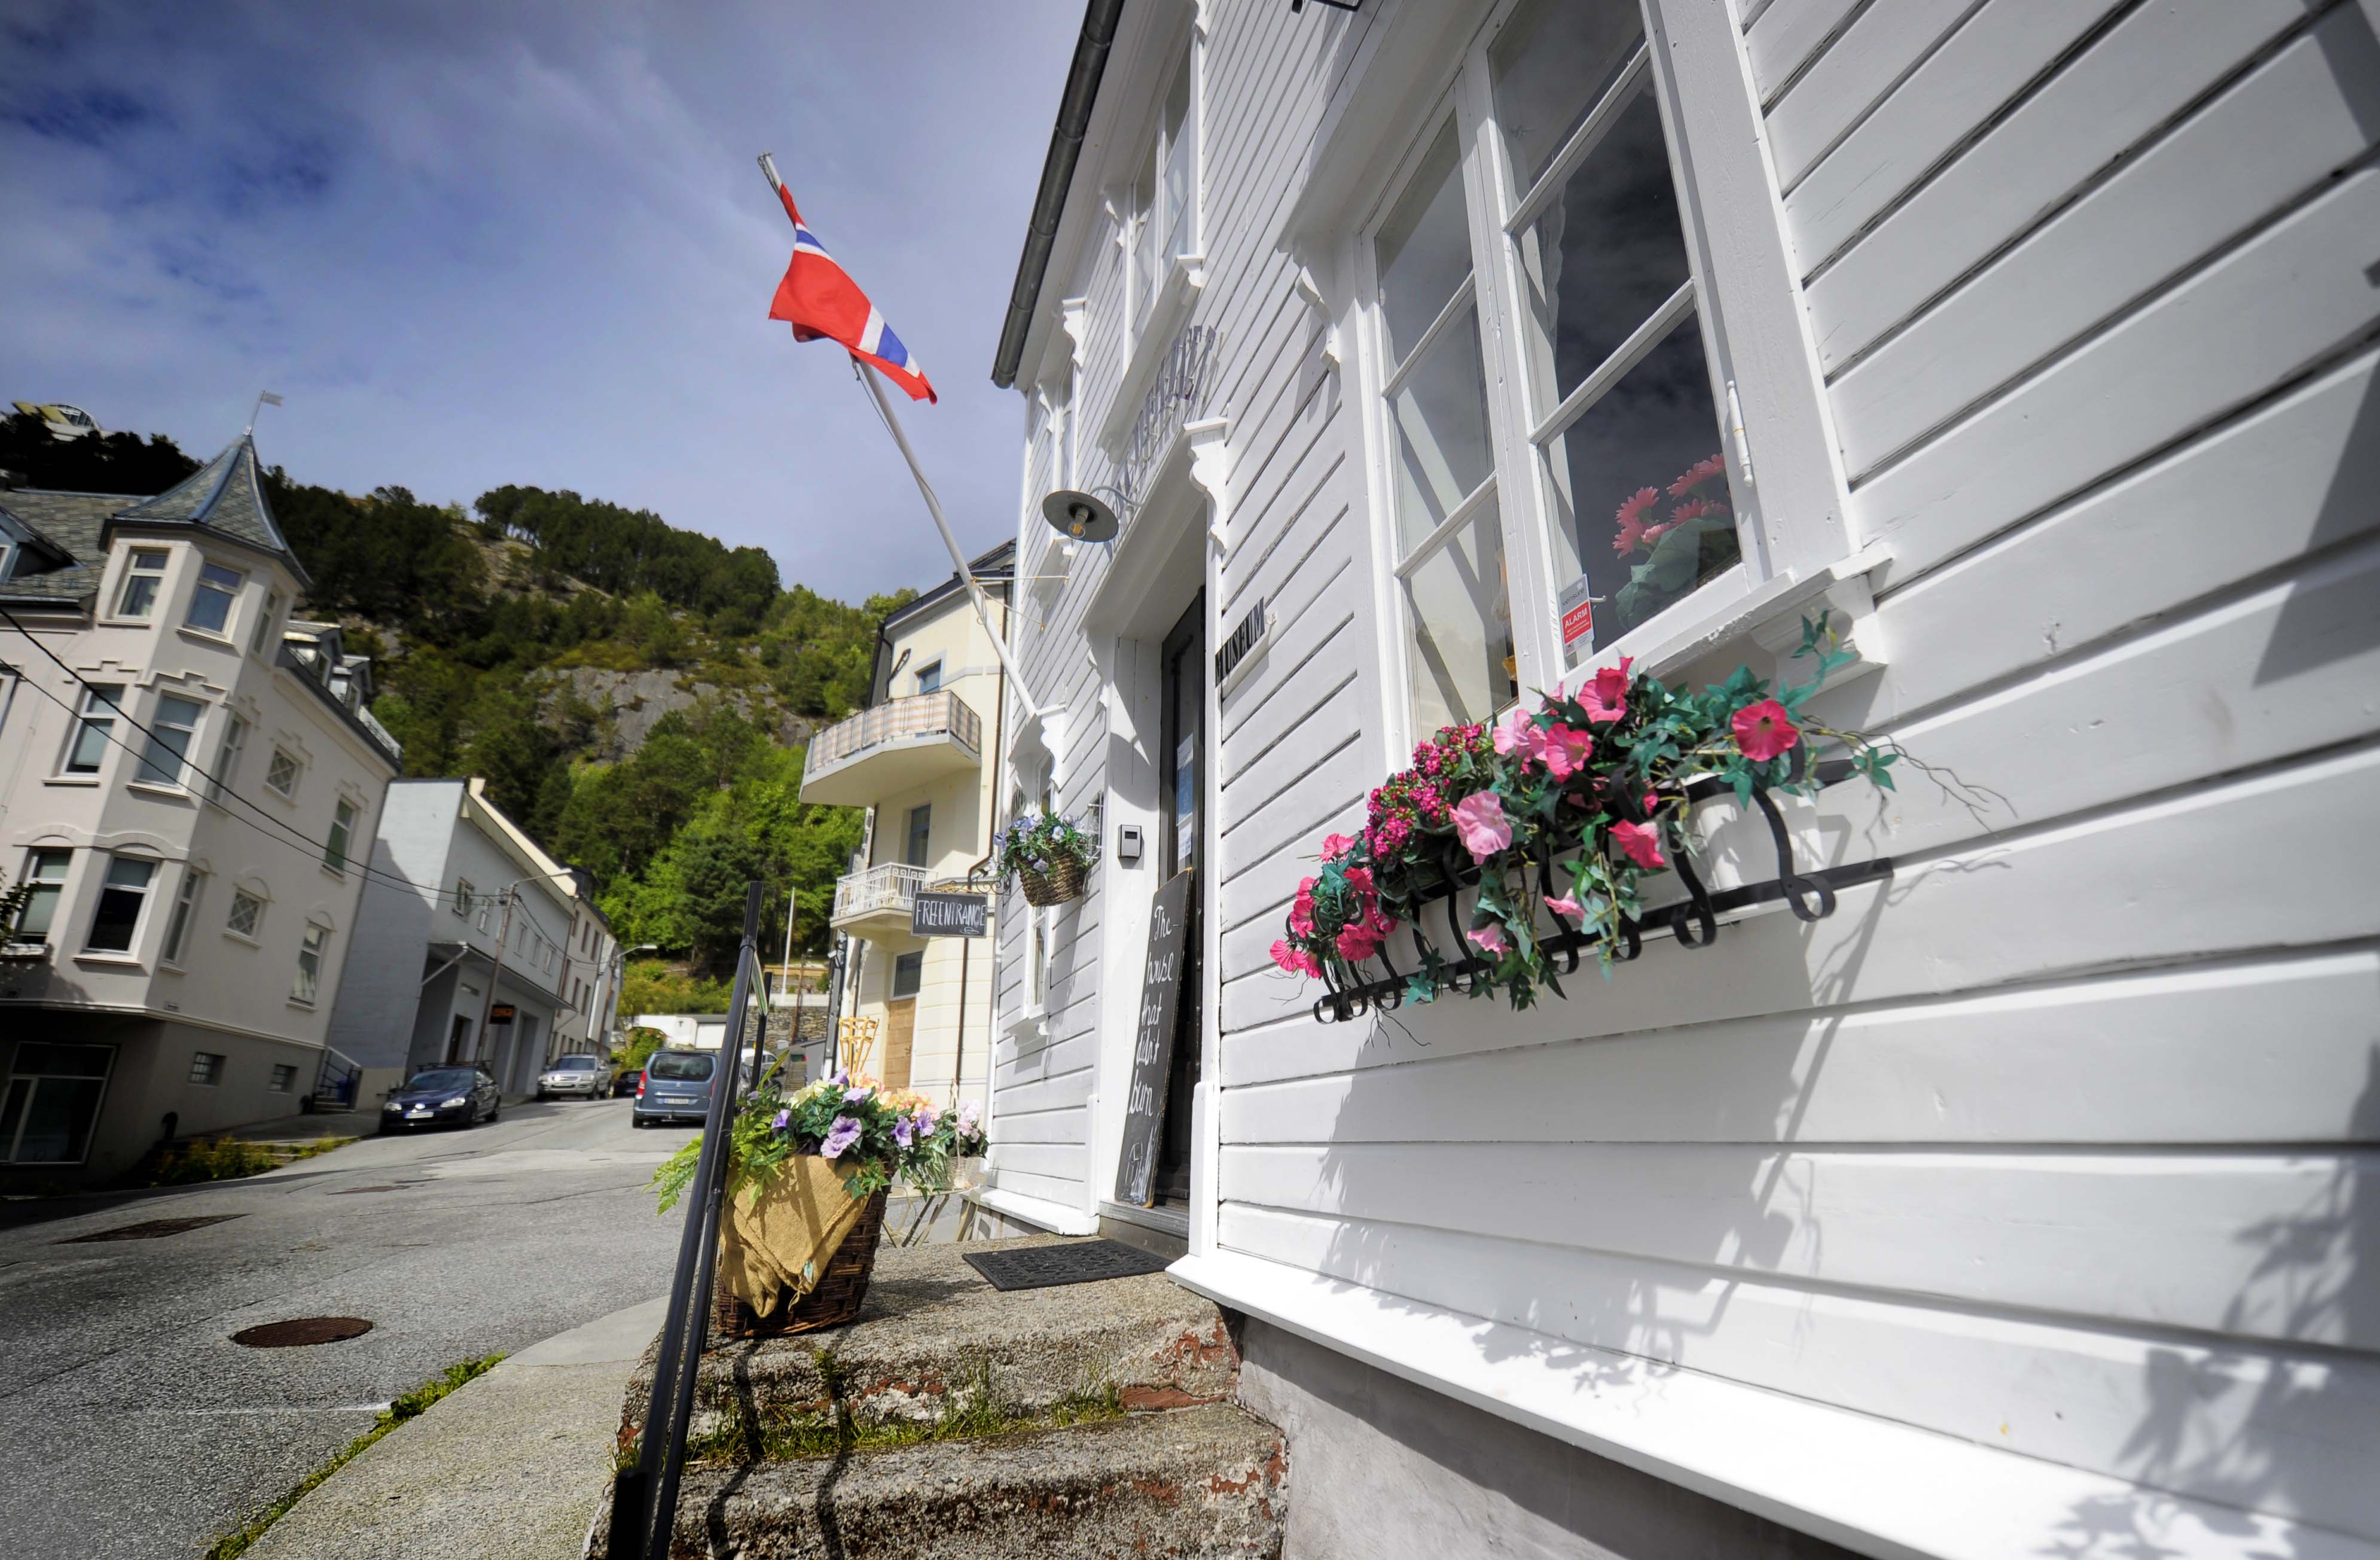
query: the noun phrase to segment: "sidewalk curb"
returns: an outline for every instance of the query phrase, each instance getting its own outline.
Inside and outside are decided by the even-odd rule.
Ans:
[[[653,1299],[619,1310],[524,1348],[369,1448],[298,1503],[246,1552],[249,1560],[578,1560],[601,1495],[609,1489],[612,1449],[625,1384],[664,1318],[665,1299]]]

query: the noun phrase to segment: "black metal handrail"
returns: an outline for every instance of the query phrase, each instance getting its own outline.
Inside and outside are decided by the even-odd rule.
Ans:
[[[608,1560],[663,1560],[668,1555],[697,1380],[707,1336],[727,1166],[727,1124],[735,1110],[743,1033],[759,961],[758,944],[763,885],[756,881],[749,887],[717,1085],[711,1091],[695,1177],[689,1188],[678,1257],[668,1295],[669,1304],[635,1467],[615,1473]],[[754,1081],[759,1078],[759,1048],[766,1039],[764,1033],[755,1043]]]

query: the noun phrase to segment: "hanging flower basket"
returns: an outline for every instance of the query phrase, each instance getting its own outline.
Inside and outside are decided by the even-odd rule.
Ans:
[[[1087,889],[1087,864],[1069,858],[1061,858],[1050,861],[1047,871],[1038,871],[1028,866],[1019,866],[1016,874],[1027,903],[1038,908],[1046,908],[1070,902],[1082,896]]]
[[[1003,877],[1013,875],[1020,882],[1027,903],[1039,908],[1080,899],[1087,888],[1089,868],[1096,858],[1096,835],[1076,822],[1043,810],[1039,815],[1015,819],[994,838],[994,855]]]
[[[865,1300],[882,1229],[888,1191],[897,1178],[931,1192],[947,1188],[953,1162],[983,1153],[979,1110],[972,1102],[946,1112],[918,1093],[886,1089],[842,1071],[783,1098],[771,1071],[744,1098],[729,1124],[727,1180],[713,1305],[714,1327],[722,1336],[746,1337],[808,1332],[850,1322]],[[654,1175],[661,1212],[668,1212],[692,1180],[702,1143],[698,1134]]]

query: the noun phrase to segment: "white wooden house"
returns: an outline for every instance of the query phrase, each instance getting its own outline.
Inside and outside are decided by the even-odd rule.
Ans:
[[[2380,1554],[2380,49],[2371,0],[1094,0],[1066,90],[993,378],[1025,395],[1017,649],[1045,720],[1008,713],[1007,797],[1097,819],[1105,850],[1087,897],[1048,912],[1002,900],[989,1212],[1010,1225],[1178,1243],[1177,1277],[1246,1315],[1245,1392],[1292,1434],[1291,1554]],[[1821,921],[1749,913],[1701,952],[1658,938],[1640,959],[1532,1012],[1456,1000],[1333,1025],[1265,954],[1320,845],[1431,729],[1628,657],[1665,678],[1771,672],[1822,604],[1866,658],[1815,707],[1900,742],[1983,793],[1841,785],[1791,809],[1798,837],[1830,863],[1892,862]],[[1201,921],[1154,1209],[1119,1206],[1115,1185],[1151,895],[1191,864]],[[1622,506],[1717,457],[1731,524],[1708,525],[1687,576],[1631,591]],[[1123,514],[1112,544],[1066,542],[1041,518],[1056,489],[1096,492]]]

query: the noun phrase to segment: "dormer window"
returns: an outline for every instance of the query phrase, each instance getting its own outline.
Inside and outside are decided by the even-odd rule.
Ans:
[[[152,615],[161,593],[169,554],[164,549],[135,548],[131,551],[118,602],[117,615],[127,619],[146,620]]]
[[[203,565],[185,620],[186,626],[212,634],[223,634],[246,578],[241,572],[212,563]]]

